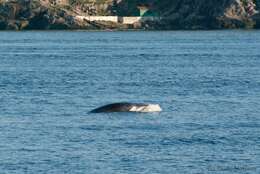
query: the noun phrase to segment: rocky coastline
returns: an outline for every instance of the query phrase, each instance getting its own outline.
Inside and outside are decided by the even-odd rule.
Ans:
[[[260,16],[257,10],[259,9],[260,2],[257,0],[196,0],[166,0],[162,1],[154,0],[152,2],[154,11],[161,16],[161,20],[157,21],[141,21],[131,24],[127,24],[105,21],[98,21],[78,20],[77,15],[99,15],[110,16],[114,15],[123,16],[127,16],[136,15],[138,10],[137,7],[141,1],[135,0],[119,0],[115,1],[109,0],[105,0],[100,3],[93,2],[88,4],[81,1],[74,0],[66,1],[61,4],[55,3],[55,0],[51,1],[47,0],[0,0],[0,30],[66,30],[64,29],[76,30],[80,29],[85,30],[128,30],[132,29],[159,30],[194,30],[203,29],[207,30],[212,29],[260,29]]]

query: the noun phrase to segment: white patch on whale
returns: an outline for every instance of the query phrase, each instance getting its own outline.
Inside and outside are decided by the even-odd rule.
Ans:
[[[162,111],[161,107],[157,104],[149,104],[146,106],[132,106],[129,111],[130,112],[145,112],[143,113],[150,112],[160,112]]]

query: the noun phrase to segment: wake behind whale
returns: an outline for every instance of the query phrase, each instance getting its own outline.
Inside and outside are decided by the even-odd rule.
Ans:
[[[91,111],[91,113],[95,113],[112,112],[141,112],[145,113],[154,112],[160,112],[162,111],[161,107],[157,104],[152,104],[134,103],[113,103],[111,104],[107,104],[109,105],[102,106]]]

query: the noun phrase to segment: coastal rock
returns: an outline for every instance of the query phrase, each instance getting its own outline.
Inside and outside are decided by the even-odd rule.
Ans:
[[[76,20],[74,20],[73,14],[69,14],[68,12],[63,9],[50,6],[43,6],[40,2],[34,1],[27,1],[13,1],[0,4],[0,29],[18,30],[27,29],[31,29],[35,30],[40,29],[67,29],[69,28],[74,29],[81,28],[81,24]]]
[[[171,29],[212,29],[235,28],[254,28],[254,23],[253,16],[249,15],[246,9],[248,4],[247,3],[252,1],[248,0],[243,0],[247,2],[244,3],[240,0],[212,0],[210,1],[206,0],[177,0],[173,1],[167,1],[158,4],[158,9],[160,13],[164,15],[165,19],[161,21],[162,28]]]
[[[31,0],[14,0],[10,1],[0,1],[0,30],[9,29],[9,30],[42,29],[146,29],[151,30],[164,29],[168,30],[177,29],[204,29],[245,28],[259,28],[259,15],[257,12],[260,4],[259,0],[181,0],[152,0],[148,1],[142,0],[123,0],[83,1],[78,0],[68,1],[64,1],[60,4],[54,0],[41,0],[37,1]],[[119,23],[104,21],[96,21],[78,20],[76,16],[79,15],[102,15],[135,16],[140,15],[137,6],[141,3],[148,3],[152,4],[152,10],[161,17],[161,21],[142,21],[131,24],[124,25]]]

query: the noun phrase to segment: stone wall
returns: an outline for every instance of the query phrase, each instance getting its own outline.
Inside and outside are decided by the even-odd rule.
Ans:
[[[158,21],[161,19],[158,17],[127,17],[111,16],[77,16],[76,18],[81,20],[94,21],[106,21],[118,23],[127,24],[133,24],[137,22],[154,21]]]
[[[158,17],[150,17],[146,16],[148,17],[122,17],[122,23],[125,24],[133,24],[137,22],[141,22],[152,21],[158,21],[162,18]]]
[[[117,16],[77,16],[76,18],[81,20],[94,21],[106,21],[118,23],[119,19],[119,17]]]
[[[123,24],[133,24],[140,21],[142,17],[122,17],[122,19],[121,20]]]

